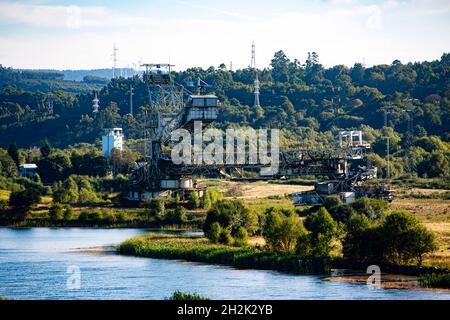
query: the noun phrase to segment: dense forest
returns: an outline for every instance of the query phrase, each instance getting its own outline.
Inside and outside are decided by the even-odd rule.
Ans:
[[[365,66],[357,63],[352,68],[342,65],[326,68],[320,64],[318,53],[309,53],[306,62],[290,59],[280,50],[274,55],[269,67],[258,71],[261,84],[261,107],[253,107],[253,83],[255,71],[249,68],[233,71],[228,70],[224,64],[206,69],[194,68],[174,73],[176,82],[184,85],[198,77],[209,84],[208,91],[216,93],[221,101],[219,120],[214,124],[221,129],[230,126],[249,126],[257,128],[280,128],[282,135],[283,148],[320,148],[335,145],[337,132],[343,129],[361,129],[367,142],[371,143],[374,152],[370,157],[386,172],[386,137],[390,137],[391,174],[416,173],[421,176],[436,177],[449,175],[450,132],[448,131],[450,115],[450,53],[443,54],[440,60],[404,64],[397,60],[388,65]],[[20,71],[0,66],[0,147],[6,148],[14,141],[19,147],[26,148],[41,145],[45,139],[53,146],[62,148],[79,143],[95,143],[99,138],[103,127],[122,126],[127,139],[138,139],[142,137],[143,111],[147,103],[147,94],[145,86],[140,77],[108,79],[86,75],[81,82],[64,80],[64,74],[53,71]],[[96,116],[92,116],[92,101],[96,90],[100,101],[100,111]],[[131,83],[134,89],[134,117],[129,112],[130,108],[128,91]]]

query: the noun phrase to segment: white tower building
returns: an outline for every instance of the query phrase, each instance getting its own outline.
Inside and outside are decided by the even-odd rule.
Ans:
[[[110,159],[112,150],[114,148],[118,149],[122,151],[123,149],[123,135],[122,128],[107,128],[109,129],[105,129],[105,134],[102,138],[102,155]]]

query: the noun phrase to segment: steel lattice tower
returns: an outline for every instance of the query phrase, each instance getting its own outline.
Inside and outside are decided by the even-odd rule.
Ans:
[[[251,55],[251,63],[250,68],[255,72],[254,89],[254,107],[259,107],[260,105],[259,97],[260,93],[259,89],[260,89],[259,83],[260,84],[258,77],[258,72],[256,68],[255,51],[255,43],[253,40],[252,44]]]

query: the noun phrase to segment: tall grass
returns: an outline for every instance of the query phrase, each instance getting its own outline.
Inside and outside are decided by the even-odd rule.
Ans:
[[[118,251],[122,254],[164,259],[179,259],[191,261],[227,265],[239,268],[247,268],[275,270],[294,273],[310,273],[323,274],[329,272],[329,261],[325,259],[315,258],[303,258],[290,254],[278,254],[268,252],[254,248],[244,247],[236,247],[218,244],[214,244],[204,237],[157,234],[148,234],[130,239],[124,242],[118,247]]]
[[[433,273],[432,274],[428,274],[422,275],[419,277],[419,281],[422,286],[426,287],[439,288],[443,288],[450,289],[450,273],[439,274]]]
[[[189,293],[176,290],[168,299],[169,300],[209,300],[208,298],[195,293]]]

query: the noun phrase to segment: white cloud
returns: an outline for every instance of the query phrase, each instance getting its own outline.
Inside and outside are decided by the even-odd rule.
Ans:
[[[169,16],[163,19],[157,15],[151,16],[118,12],[109,8],[88,6],[72,7],[0,2],[0,19],[32,26],[35,30],[30,34],[0,35],[0,47],[7,48],[0,51],[0,63],[17,67],[56,68],[60,69],[110,67],[112,63],[111,55],[113,43],[116,42],[119,48],[119,64],[123,66],[130,65],[141,58],[146,62],[171,60],[180,69],[195,66],[217,66],[223,62],[227,64],[232,60],[234,68],[247,67],[250,61],[250,45],[252,40],[256,40],[257,52],[257,64],[261,67],[267,67],[275,51],[282,49],[291,57],[304,61],[308,51],[317,51],[324,65],[344,64],[351,65],[364,59],[370,64],[389,63],[398,58],[404,61],[431,59],[437,58],[445,51],[450,52],[450,21],[441,23],[439,32],[426,26],[435,23],[433,18],[427,17],[433,7],[437,16],[446,14],[436,8],[443,4],[441,0],[415,1],[388,0],[377,5],[367,5],[357,2],[352,4],[320,3],[313,9],[289,10],[263,17],[255,17],[203,6],[196,6],[197,10],[220,14],[186,15],[182,17]],[[179,1],[181,11],[190,7]],[[428,11],[422,14],[416,10],[426,7]],[[53,32],[47,28],[53,28],[59,32]],[[410,18],[414,13],[414,24]]]

